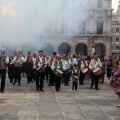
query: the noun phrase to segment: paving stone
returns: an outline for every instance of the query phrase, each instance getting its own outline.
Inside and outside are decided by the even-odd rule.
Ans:
[[[70,81],[70,85],[66,87],[62,83],[61,87],[61,91],[60,92],[56,92],[54,86],[50,87],[48,86],[48,82],[45,81],[45,86],[44,88],[45,92],[36,91],[35,82],[33,83],[27,84],[27,81],[26,77],[22,78],[22,84],[21,86],[15,85],[10,84],[8,79],[7,78],[5,93],[3,94],[0,93],[0,120],[120,120],[120,109],[116,107],[120,102],[118,98],[114,93],[114,88],[110,87],[107,86],[103,84],[99,84],[100,91],[97,91],[93,89],[91,90],[89,89],[90,85],[90,81],[85,81],[85,85],[82,86],[78,85],[78,91],[74,91],[70,88],[72,88],[71,82]]]
[[[52,111],[48,110],[50,111],[46,110],[40,110],[40,116],[39,114],[40,118],[42,115],[42,117],[45,116],[49,117],[47,116],[52,117],[61,117],[62,115],[60,110]]]

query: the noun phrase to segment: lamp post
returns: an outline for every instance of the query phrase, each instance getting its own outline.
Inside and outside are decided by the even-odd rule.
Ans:
[[[92,33],[91,33],[89,45],[90,48],[91,46],[91,50],[92,56],[95,52],[95,48],[96,44],[94,41],[95,40],[92,40],[94,36],[93,35]]]

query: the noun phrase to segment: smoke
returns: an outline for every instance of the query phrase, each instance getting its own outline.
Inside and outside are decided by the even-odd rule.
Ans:
[[[88,16],[88,12],[86,10],[87,3],[88,4],[89,4],[88,0],[0,0],[0,21],[1,19],[0,25],[1,29],[0,30],[0,35],[1,47],[6,45],[10,47],[12,49],[17,49],[22,46],[25,46],[26,43],[26,47],[27,50],[31,48],[29,45],[27,48],[27,44],[30,44],[35,47],[36,50],[42,48],[42,44],[47,40],[49,39],[50,35],[58,35],[71,36],[85,33],[85,20],[86,20]],[[64,38],[59,37],[58,40],[62,39]],[[46,36],[44,37],[39,37],[41,36]],[[45,49],[45,45],[44,48]]]

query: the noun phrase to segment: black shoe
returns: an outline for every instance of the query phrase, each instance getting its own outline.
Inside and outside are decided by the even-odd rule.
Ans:
[[[26,83],[30,83],[30,81],[29,81]]]
[[[63,86],[68,86],[66,84]]]
[[[48,84],[48,86],[51,86],[51,84]]]
[[[52,86],[55,86],[53,83]]]
[[[39,87],[37,87],[37,90],[39,90]]]
[[[93,86],[90,86],[90,88],[91,90]]]
[[[42,90],[39,91],[44,92],[43,88]]]
[[[21,86],[21,83],[18,83],[19,86]]]
[[[95,88],[95,90],[99,90],[99,88]]]
[[[33,81],[30,82],[33,83]]]
[[[60,90],[57,89],[56,91],[58,92]]]
[[[1,90],[2,93],[4,93],[4,90]]]
[[[83,85],[85,83],[80,83],[80,85]]]
[[[15,85],[17,83],[15,82],[12,84]]]

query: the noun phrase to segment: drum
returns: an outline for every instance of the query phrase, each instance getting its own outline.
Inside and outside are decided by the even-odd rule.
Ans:
[[[45,71],[45,67],[41,66],[37,68],[37,72],[41,73]]]
[[[72,79],[74,82],[78,82],[79,79],[80,78],[75,75],[74,76],[73,74]]]
[[[88,72],[88,68],[84,68],[82,71],[82,73],[86,74]]]
[[[69,67],[65,69],[66,74],[67,73],[70,73],[71,71],[71,69]]]
[[[61,77],[63,73],[61,70],[57,69],[54,71],[54,74],[59,77]]]
[[[94,75],[96,76],[101,74],[102,72],[103,71],[99,68],[95,68],[93,71]]]

